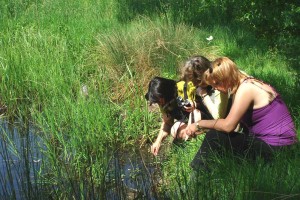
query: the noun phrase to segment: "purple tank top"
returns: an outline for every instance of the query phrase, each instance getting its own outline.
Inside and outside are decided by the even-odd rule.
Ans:
[[[279,93],[274,100],[267,105],[261,108],[257,109],[249,109],[245,114],[242,119],[242,123],[248,127],[250,133],[254,134],[256,137],[273,146],[284,146],[293,144],[297,142],[297,138],[294,124],[290,114],[286,105],[281,98]]]

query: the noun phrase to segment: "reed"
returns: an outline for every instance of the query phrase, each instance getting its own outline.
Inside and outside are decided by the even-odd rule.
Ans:
[[[0,180],[1,184],[0,191],[1,197],[5,199],[20,199],[41,198],[46,195],[48,195],[48,191],[44,189],[49,185],[41,179],[41,173],[44,160],[44,154],[36,149],[44,149],[42,138],[35,134],[35,126],[20,120],[14,122],[5,119],[1,119],[1,132],[0,155],[1,164],[0,173]]]
[[[297,179],[299,160],[298,155],[299,145],[292,149],[277,154],[271,163],[267,163],[260,159],[253,160],[249,159],[235,157],[230,154],[220,157],[216,155],[213,159],[213,165],[210,165],[210,171],[191,171],[188,165],[192,158],[191,153],[198,149],[199,141],[193,141],[183,148],[176,148],[171,157],[163,163],[165,173],[162,178],[164,181],[163,187],[161,187],[161,195],[167,193],[167,198],[176,199],[224,199],[255,199],[259,198],[268,199],[278,198],[279,199],[288,198],[295,199],[299,198],[299,182]]]
[[[200,38],[196,35],[200,32],[190,27],[181,24],[174,26],[158,18],[153,20],[142,17],[126,26],[120,26],[107,34],[103,33],[98,35],[96,48],[90,53],[91,59],[90,63],[95,63],[97,64],[92,71],[100,75],[103,82],[109,82],[111,86],[112,90],[110,98],[115,101],[122,101],[135,95],[135,90],[128,90],[133,87],[140,86],[145,89],[151,77],[155,75],[163,74],[171,78],[178,79],[177,73],[179,67],[183,61],[193,54],[199,54],[206,55],[211,57],[219,52],[216,47],[207,47],[205,38]],[[97,76],[93,78],[99,78]]]
[[[7,106],[6,116],[13,118],[22,116],[23,120],[32,122],[38,129],[35,134],[40,137],[46,146],[39,149],[43,154],[43,161],[39,169],[27,162],[25,169],[33,173],[34,180],[30,179],[28,173],[15,189],[20,188],[24,191],[24,198],[39,198],[44,194],[56,199],[102,199],[109,198],[109,191],[118,191],[118,198],[127,196],[124,188],[109,188],[106,184],[122,184],[123,171],[116,171],[113,177],[107,173],[115,160],[116,153],[131,149],[134,145],[145,149],[158,133],[160,118],[159,111],[149,112],[144,96],[149,80],[155,75],[178,79],[178,69],[185,60],[192,55],[201,54],[212,60],[219,56],[228,56],[234,59],[241,68],[250,74],[272,84],[282,94],[292,113],[299,131],[299,97],[298,69],[290,67],[290,58],[275,47],[269,48],[268,44],[257,39],[249,29],[228,23],[221,25],[228,19],[217,12],[220,7],[203,1],[166,1],[146,1],[142,2],[120,0],[116,1],[105,0],[101,1],[80,0],[70,1],[5,0],[0,2],[0,77],[0,103]],[[158,183],[151,179],[154,196],[187,199],[193,198],[195,193],[199,198],[274,198],[297,197],[299,183],[296,179],[298,159],[287,159],[285,167],[281,167],[279,158],[274,164],[267,167],[260,162],[253,164],[243,161],[238,166],[235,160],[228,159],[218,160],[220,166],[213,175],[201,175],[194,182],[190,180],[191,170],[188,165],[202,142],[201,138],[179,145],[173,145],[171,149],[152,163],[161,172]],[[35,159],[27,150],[26,142],[18,147],[18,140],[9,139],[12,133],[5,132],[0,136],[3,137],[0,155],[4,157],[11,151],[28,161]],[[19,194],[11,192],[7,185],[14,186],[13,163],[6,162],[8,178],[1,174],[1,186],[13,199]],[[143,174],[139,184],[149,179],[148,175]],[[141,198],[145,191],[138,191]],[[207,40],[208,36],[213,36],[213,40]],[[278,182],[283,176],[286,181]],[[25,138],[29,143],[32,138]],[[166,196],[159,192],[167,192]],[[111,179],[120,181],[114,183]]]

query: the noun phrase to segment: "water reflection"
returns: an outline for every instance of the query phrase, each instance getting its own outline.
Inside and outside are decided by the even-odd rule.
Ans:
[[[51,199],[55,199],[60,197],[59,191],[69,191],[69,187],[80,188],[83,181],[67,182],[73,180],[72,174],[67,173],[68,179],[64,179],[58,180],[58,184],[49,182],[45,182],[45,175],[47,163],[46,156],[42,154],[47,150],[42,138],[43,134],[31,123],[19,121],[11,122],[5,119],[0,119],[1,130],[0,137],[0,199],[45,199],[45,196]],[[100,188],[93,184],[86,184],[87,191],[78,189],[68,197],[79,198],[86,196],[90,199],[99,199],[99,189],[105,193],[105,198],[101,194],[101,199],[145,199],[150,200],[161,199],[158,195],[157,187],[160,182],[160,173],[158,160],[148,152],[150,146],[143,146],[143,148],[134,149],[130,148],[115,151],[106,170],[105,185],[101,185]],[[93,190],[93,194],[88,193]],[[62,170],[66,169],[62,166]]]
[[[38,136],[37,131],[30,123],[24,123],[20,121],[14,122],[10,122],[5,119],[0,119],[1,128],[0,137],[0,185],[0,195],[2,199],[36,199],[44,194],[42,192],[43,184],[39,180],[38,176],[40,171],[43,157],[41,151],[44,147],[41,138]]]
[[[158,186],[160,177],[161,177],[159,168],[153,156],[152,157],[148,151],[147,153],[148,147],[144,147],[143,149],[136,149],[134,150],[130,149],[130,152],[118,151],[115,153],[113,158],[110,163],[108,172],[106,177],[106,181],[108,190],[106,194],[106,199],[148,199],[150,200],[159,199],[156,188]]]

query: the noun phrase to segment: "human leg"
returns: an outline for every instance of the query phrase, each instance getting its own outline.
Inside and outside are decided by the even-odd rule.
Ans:
[[[209,167],[209,163],[211,159],[215,154],[219,154],[223,153],[227,151],[234,153],[241,153],[246,149],[247,149],[248,144],[247,143],[247,139],[248,135],[246,134],[238,133],[232,132],[234,133],[226,133],[214,130],[211,130],[207,132],[200,148],[196,154],[190,165],[194,170],[198,170],[199,168],[206,169]]]
[[[187,136],[183,134],[182,131],[183,130],[187,127],[187,124],[181,121],[176,121],[178,122],[175,122],[173,126],[171,128],[171,132],[170,132],[172,137],[176,139],[185,139],[186,137]]]
[[[196,109],[189,114],[188,126],[189,125],[198,121],[202,119],[202,114],[200,110]]]
[[[202,144],[191,163],[191,168],[195,169],[203,167],[206,168],[208,163],[207,163],[214,154],[214,153],[221,154],[227,152],[247,158],[255,159],[260,157],[261,158],[268,162],[271,161],[274,155],[274,152],[281,150],[283,147],[272,146],[266,143],[262,140],[249,133],[241,133],[237,132],[229,133],[220,132],[215,130],[211,130],[207,132]]]
[[[259,157],[264,159],[267,162],[272,160],[275,151],[276,151],[280,149],[280,147],[274,146],[272,146],[266,143],[262,140],[250,134],[249,135],[248,139],[247,137],[248,148],[244,151],[244,155],[249,158],[254,159],[259,158]]]
[[[173,138],[177,138],[185,140],[189,139],[187,135],[183,133],[183,131],[187,126],[187,124],[181,121],[178,121],[174,123],[174,124],[171,128],[171,136],[173,136]],[[188,124],[194,123],[195,122],[201,120],[201,115],[202,113],[198,110],[196,109],[189,114]]]

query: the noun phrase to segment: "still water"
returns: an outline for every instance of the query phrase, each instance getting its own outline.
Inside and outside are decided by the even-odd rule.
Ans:
[[[37,175],[40,169],[43,157],[41,149],[45,148],[40,137],[38,136],[37,131],[30,123],[26,125],[21,122],[10,122],[4,119],[0,119],[1,130],[0,131],[0,185],[0,193],[1,199],[28,199],[32,197],[40,197],[42,189],[42,184],[35,184],[38,179]]]
[[[141,149],[136,149],[129,152],[116,152],[110,164],[110,169],[107,174],[106,179],[107,183],[111,185],[109,190],[107,191],[106,196],[107,199],[147,199],[151,200],[158,199],[157,194],[156,187],[158,186],[161,175],[159,170],[159,164],[155,162],[154,158],[150,155],[146,148]]]
[[[41,169],[45,170],[47,165],[45,157],[43,153],[46,149],[46,145],[43,143],[42,134],[32,123],[24,123],[20,121],[11,122],[3,118],[0,121],[1,128],[0,137],[0,199],[55,199],[56,197],[51,196],[51,191],[45,191],[52,187],[42,181],[40,176],[44,173]],[[109,165],[105,179],[105,199],[148,199],[153,200],[158,199],[156,188],[159,183],[160,176],[159,163],[148,151],[149,146],[145,146],[144,148],[130,149],[127,151],[116,150],[110,160]],[[99,199],[96,195],[89,199]]]

